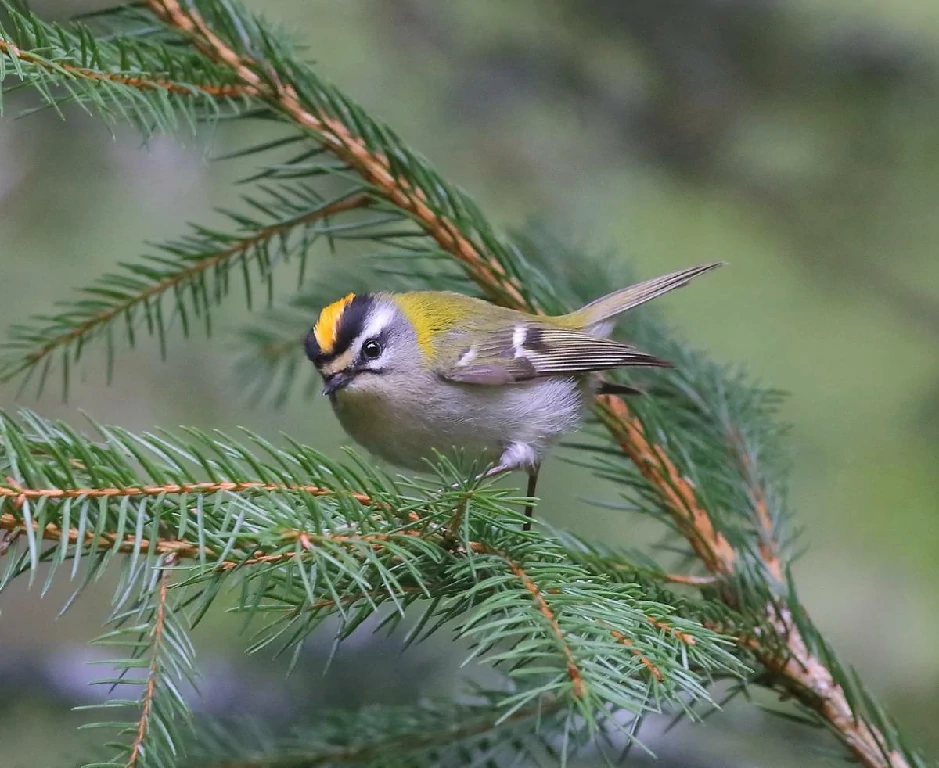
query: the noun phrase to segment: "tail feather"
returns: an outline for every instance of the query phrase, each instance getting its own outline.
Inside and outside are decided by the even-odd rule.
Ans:
[[[723,261],[684,269],[642,282],[611,293],[590,303],[568,316],[572,320],[576,320],[578,325],[586,329],[593,334],[605,336],[612,330],[612,319],[624,312],[687,284],[696,277],[723,265]]]

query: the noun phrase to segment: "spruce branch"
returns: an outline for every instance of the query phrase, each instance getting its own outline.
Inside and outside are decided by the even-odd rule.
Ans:
[[[308,494],[314,496],[337,495],[335,490],[312,485],[287,485],[249,481],[230,481],[122,487],[25,488],[12,478],[8,478],[8,486],[0,485],[0,497],[9,500],[18,511],[27,501],[70,499],[80,500],[99,499],[167,498],[222,494],[245,494],[286,492]],[[62,541],[72,545],[92,547],[98,551],[112,549],[122,553],[134,552],[153,553],[191,559],[217,556],[212,549],[188,540],[163,537],[152,539],[141,539],[129,534],[122,538],[107,532],[97,535],[89,530],[82,531],[74,527],[62,529],[54,523],[48,523],[40,530],[36,522],[28,523],[18,514],[4,511],[0,516],[0,529],[9,532],[14,539],[28,531],[48,541]],[[222,560],[217,564],[220,569],[229,570],[241,565],[256,562],[269,562],[290,557],[291,553],[276,555],[258,554],[244,561]],[[351,491],[347,496],[364,505],[373,505],[373,500],[366,494]],[[283,536],[301,538],[302,532],[284,531]],[[337,540],[347,540],[348,536],[339,536]]]
[[[926,765],[918,755],[903,751],[895,738],[888,740],[887,734],[897,731],[884,717],[882,724],[875,725],[870,718],[877,710],[868,698],[849,699],[844,680],[848,672],[841,670],[830,647],[822,656],[812,652],[803,634],[805,629],[818,638],[818,633],[797,601],[775,597],[766,602],[759,632],[741,637],[741,643],[750,650],[767,671],[770,686],[784,692],[818,715],[861,764],[875,768]],[[741,556],[718,531],[698,499],[694,486],[677,473],[664,451],[649,444],[640,425],[621,399],[607,396],[603,402],[605,422],[624,452],[662,496],[674,518],[676,527],[689,541],[706,568],[718,579],[732,576]],[[759,533],[759,562],[776,588],[783,588],[782,564],[776,549],[772,526],[762,488],[751,481],[749,459],[742,453],[738,458],[750,482],[749,488],[761,529]],[[737,595],[729,588],[721,592],[730,605],[737,605]],[[794,620],[793,610],[803,614],[801,623]]]
[[[287,454],[251,438],[268,460],[226,438],[196,435],[193,443],[108,430],[99,446],[29,415],[26,431],[9,419],[2,419],[8,481],[0,491],[8,566],[0,584],[45,562],[92,560],[91,573],[115,553],[128,553],[121,605],[163,556],[176,558],[197,593],[190,606],[201,616],[225,580],[240,576],[247,585],[240,609],[268,619],[255,644],[293,649],[328,616],[340,616],[346,633],[388,603],[393,622],[425,596],[433,601],[420,625],[430,632],[451,619],[486,659],[502,667],[519,688],[499,701],[500,712],[523,713],[547,691],[594,733],[610,708],[647,712],[705,696],[710,679],[740,672],[716,631],[733,632],[740,647],[763,666],[757,682],[795,699],[869,768],[923,767],[926,761],[906,747],[892,722],[835,655],[803,609],[788,572],[791,553],[774,409],[778,398],[672,343],[655,324],[640,322],[630,329],[638,343],[677,363],[653,397],[627,403],[616,397],[598,397],[595,411],[616,447],[594,448],[595,471],[620,483],[646,512],[675,530],[704,574],[659,577],[699,587],[705,602],[681,608],[673,595],[660,595],[619,557],[539,534],[521,535],[512,529],[512,504],[488,489],[453,490],[460,473],[443,471],[435,492],[404,494],[389,478],[336,466],[298,445]],[[160,27],[117,34],[192,73],[213,73],[193,81],[235,87],[263,107],[253,114],[291,126],[295,134],[248,150],[248,155],[299,142],[304,150],[284,164],[266,166],[249,181],[266,183],[267,200],[245,199],[268,218],[236,220],[249,234],[221,235],[207,230],[144,268],[106,279],[89,301],[77,303],[49,322],[20,331],[5,377],[42,368],[43,379],[54,349],[79,351],[88,338],[109,339],[113,320],[126,317],[131,342],[136,319],[165,334],[158,297],[170,292],[187,327],[183,287],[194,294],[192,307],[208,321],[209,292],[201,277],[239,254],[238,239],[251,241],[262,276],[270,275],[266,243],[340,201],[356,200],[384,215],[380,220],[322,227],[314,234],[394,244],[394,258],[431,259],[443,272],[407,270],[409,279],[441,285],[448,260],[487,297],[507,306],[539,313],[569,309],[575,277],[546,279],[533,243],[498,236],[469,197],[448,184],[393,134],[298,60],[276,33],[229,1],[146,0]],[[36,76],[48,104],[64,103],[42,86],[84,84],[64,98],[93,103],[107,116],[105,96],[123,99],[166,118],[173,109],[192,110],[192,99],[168,107],[153,94],[183,95],[158,83],[177,82],[166,65],[143,67],[145,84],[122,81],[128,71],[75,57],[69,47],[86,44],[81,30],[63,55],[43,60],[44,38],[20,45],[4,34],[0,59]],[[459,505],[471,506],[470,523],[455,537],[445,522]],[[339,197],[326,197],[311,185],[318,178],[345,182]],[[566,253],[569,270],[583,266],[582,255]],[[275,334],[266,338],[271,355],[283,352]],[[216,282],[216,302],[226,284],[223,273]],[[542,677],[529,685],[533,661]],[[44,352],[50,337],[62,342]]]
[[[583,698],[586,692],[584,686],[583,676],[570,645],[566,642],[565,635],[547,598],[534,581],[525,571],[520,564],[503,555],[498,555],[505,561],[512,573],[522,584],[524,588],[530,595],[537,608],[538,612],[543,616],[549,627],[551,632],[556,638],[564,656],[567,673],[571,681],[574,695],[578,698]],[[618,640],[616,631],[612,629],[611,634]]]
[[[210,327],[211,307],[226,295],[230,272],[240,263],[251,303],[249,265],[253,262],[265,278],[271,280],[270,264],[275,253],[286,257],[293,250],[299,250],[302,259],[306,254],[306,233],[317,223],[344,212],[368,207],[372,201],[367,195],[357,194],[325,201],[313,195],[283,203],[275,208],[264,206],[265,218],[235,217],[241,231],[231,234],[196,227],[191,237],[162,246],[162,254],[151,257],[143,264],[127,265],[123,272],[106,275],[86,291],[88,298],[65,306],[57,315],[41,317],[38,325],[13,327],[0,364],[0,380],[8,380],[40,369],[40,391],[50,370],[53,355],[60,352],[63,371],[63,392],[67,393],[70,368],[91,340],[100,337],[107,341],[107,367],[110,373],[115,355],[112,324],[123,318],[129,343],[134,344],[141,322],[150,333],[159,336],[162,353],[166,353],[165,322],[162,298],[169,293],[187,334],[192,316]],[[302,233],[291,241],[290,236],[297,232]]]
[[[144,752],[144,743],[149,731],[149,721],[161,669],[161,661],[158,652],[154,652],[148,671],[147,682],[142,695],[141,709],[136,736],[130,750],[130,757],[125,768],[136,768],[139,759]],[[166,631],[169,572],[160,575],[157,597],[157,604],[154,619],[151,645],[158,650],[164,643],[164,635]],[[174,559],[172,555],[166,559],[165,565],[169,566],[173,564]]]
[[[550,743],[549,734],[571,729],[565,726],[563,708],[557,699],[546,699],[505,716],[498,709],[496,695],[478,691],[474,703],[456,705],[445,702],[425,702],[417,706],[369,707],[354,713],[328,713],[312,727],[295,729],[288,738],[277,738],[250,728],[205,725],[194,749],[200,765],[206,768],[309,768],[332,765],[368,765],[377,768],[429,768],[446,765],[480,765],[499,757],[533,766],[556,765],[559,750]]]
[[[67,304],[56,315],[36,318],[35,323],[15,328],[0,365],[0,378],[7,380],[40,370],[40,390],[50,370],[54,352],[60,351],[64,391],[68,389],[71,367],[89,341],[97,338],[107,343],[109,374],[113,355],[115,321],[125,320],[127,340],[134,345],[137,325],[145,320],[148,332],[158,335],[165,355],[166,321],[158,298],[171,293],[186,333],[189,313],[200,316],[209,329],[209,296],[220,302],[226,290],[207,287],[201,277],[207,271],[226,272],[223,265],[242,254],[237,241],[242,238],[249,249],[257,245],[261,279],[270,279],[264,232],[275,235],[330,202],[306,183],[322,176],[347,182],[340,198],[371,200],[377,209],[395,214],[384,221],[416,224],[417,233],[394,229],[383,233],[375,228],[382,220],[354,226],[360,233],[345,231],[346,225],[323,227],[317,232],[331,238],[363,236],[428,256],[453,253],[467,272],[482,275],[482,289],[493,299],[522,306],[527,300],[520,279],[511,273],[517,256],[495,235],[469,197],[439,180],[424,160],[405,147],[388,128],[370,120],[358,107],[295,60],[270,31],[229,4],[211,4],[212,20],[230,34],[215,33],[192,5],[149,4],[157,17],[172,23],[168,28],[181,36],[151,33],[153,46],[177,54],[186,40],[204,54],[205,66],[218,67],[250,88],[258,88],[256,99],[270,106],[270,112],[321,145],[304,151],[284,167],[272,166],[250,181],[301,179],[299,184],[264,188],[268,201],[245,197],[249,204],[265,213],[267,221],[233,217],[247,234],[225,235],[198,226],[193,237],[161,247],[162,253],[105,278],[85,291],[89,298]],[[121,28],[115,39],[142,43],[148,37]],[[295,135],[248,150],[250,154],[296,141]],[[322,151],[338,159],[339,165],[311,161]],[[304,237],[295,246],[305,258],[310,242]],[[434,243],[434,250],[416,242],[418,234]],[[254,278],[245,273],[246,291]],[[117,11],[115,17],[118,22],[127,12]],[[342,213],[352,206],[327,213]],[[259,61],[258,51],[268,58]]]
[[[451,221],[445,206],[432,207],[427,201],[442,198],[440,193],[429,196],[409,179],[390,174],[387,156],[377,152],[344,121],[318,110],[315,100],[303,99],[301,88],[277,74],[271,77],[261,62],[215,32],[192,6],[183,7],[177,0],[148,0],[148,5],[166,24],[187,34],[196,46],[214,61],[227,63],[244,83],[264,89],[262,96],[271,106],[321,137],[328,149],[360,174],[384,199],[409,213],[440,247],[458,261],[469,277],[492,299],[511,307],[539,312],[543,308],[518,278],[521,259],[501,241],[487,239],[488,251],[477,247],[474,237],[480,230],[464,221]],[[706,503],[702,503],[694,483],[677,469],[680,465],[664,447],[647,438],[645,424],[619,398],[603,397],[596,402],[602,421],[644,479],[645,491],[658,497],[664,512],[710,573],[727,582],[747,578],[763,585],[768,599],[779,586],[783,569],[771,519],[765,503],[765,489],[753,480],[753,467],[745,454],[734,459],[749,481],[750,510],[755,514],[758,530],[756,562],[731,542],[725,525],[714,518]],[[795,686],[797,700],[823,716],[854,756],[870,767],[912,765],[913,756],[903,757],[899,749],[887,748],[893,729],[879,729],[868,721],[862,702],[850,702],[822,659],[802,653],[804,642],[793,624],[774,615],[771,602],[766,604],[762,620],[775,634],[786,662],[779,664],[780,648],[773,642],[761,643],[758,655],[781,686]],[[823,670],[829,675],[794,675],[793,658],[810,669]],[[207,3],[210,10],[232,16],[238,12]],[[846,719],[838,715],[842,699],[852,717]],[[734,605],[733,586],[719,590]],[[860,737],[860,731],[871,735],[873,746]],[[516,270],[506,269],[509,260],[515,262]]]
[[[807,709],[818,714],[821,722],[842,740],[860,764],[867,766],[887,766],[891,768],[926,767],[926,762],[920,756],[905,750],[899,742],[895,726],[879,709],[870,697],[861,689],[853,701],[848,695],[844,679],[853,672],[842,670],[832,671],[832,661],[836,658],[828,647],[824,656],[812,651],[792,614],[792,609],[775,604],[767,611],[778,638],[785,640],[785,652],[770,654],[762,645],[755,650],[756,655],[776,678],[774,685],[794,697]],[[810,632],[817,636],[817,632],[805,615],[801,623]],[[797,605],[794,610],[802,611]]]
[[[57,109],[68,103],[75,103],[108,119],[131,119],[149,133],[155,129],[169,130],[175,127],[180,113],[186,115],[192,124],[209,115],[217,115],[222,108],[238,108],[254,96],[252,89],[239,82],[229,71],[186,49],[176,50],[145,40],[99,39],[86,26],[79,24],[64,25],[48,23],[4,0],[0,6],[7,18],[6,26],[0,26],[0,82],[12,75],[37,92],[48,107]]]
[[[254,89],[238,84],[227,84],[185,83],[151,77],[149,73],[135,75],[101,71],[68,63],[58,62],[21,49],[9,40],[0,39],[0,53],[25,65],[16,68],[17,75],[24,78],[30,77],[29,68],[34,67],[44,70],[51,76],[69,77],[78,80],[113,83],[127,86],[139,90],[158,90],[181,95],[205,94],[214,98],[230,98],[256,95]]]
[[[420,159],[397,141],[389,129],[375,125],[369,126],[390,144],[386,153],[371,147],[367,139],[335,114],[330,114],[325,107],[331,100],[346,101],[336,93],[329,93],[323,83],[291,61],[285,69],[298,75],[292,82],[287,73],[276,72],[244,50],[237,50],[232,40],[226,40],[209,26],[195,6],[171,0],[147,0],[148,7],[169,26],[187,35],[194,46],[212,60],[229,66],[242,82],[259,90],[259,97],[296,124],[315,134],[328,150],[360,176],[376,194],[411,217],[442,249],[458,260],[467,271],[480,276],[480,285],[495,299],[517,307],[526,304],[518,279],[510,276],[498,258],[487,256],[485,245],[497,245],[489,230],[469,232],[453,220],[452,213],[462,212],[468,219],[477,214],[473,203],[459,191],[413,182],[393,166],[400,165],[402,169],[424,165]],[[230,28],[243,30],[243,39],[249,43],[270,43],[256,20],[227,6],[212,4],[209,8],[228,23]],[[353,116],[350,108],[345,116]]]
[[[118,737],[130,740],[107,745],[118,750],[107,762],[86,763],[86,768],[120,765],[126,768],[167,768],[178,765],[191,724],[191,711],[182,694],[182,685],[195,685],[194,649],[172,603],[170,584],[175,555],[169,554],[159,561],[136,604],[125,610],[116,612],[110,622],[115,628],[95,640],[96,644],[127,651],[126,659],[104,662],[116,670],[116,675],[96,682],[113,690],[140,687],[138,699],[112,698],[107,703],[78,707],[84,711],[107,713],[129,709],[137,710],[136,720],[127,722],[95,722],[84,727],[117,730]],[[143,677],[134,673],[143,669]]]
[[[633,416],[624,400],[617,396],[603,395],[596,398],[601,419],[626,456],[633,462],[641,474],[663,498],[679,532],[688,540],[697,555],[709,571],[717,576],[726,576],[734,573],[736,554],[722,533],[716,529],[708,513],[698,500],[693,487],[680,473],[664,449],[647,438],[642,422]]]
[[[420,633],[448,624],[473,647],[472,657],[501,669],[514,686],[498,700],[503,717],[536,704],[546,695],[561,702],[585,734],[596,731],[610,709],[645,712],[707,699],[710,680],[743,672],[729,640],[695,618],[699,608],[661,591],[655,584],[611,580],[586,557],[577,557],[553,535],[515,531],[519,518],[499,490],[467,486],[445,464],[429,491],[404,493],[389,479],[363,466],[341,466],[298,444],[285,451],[251,435],[249,447],[225,437],[190,431],[188,441],[172,435],[140,435],[96,425],[97,441],[25,411],[19,420],[0,414],[0,468],[10,478],[0,486],[0,528],[18,535],[4,556],[8,561],[0,586],[44,562],[52,565],[50,579],[65,562],[86,564],[85,581],[123,552],[124,576],[116,596],[119,638],[140,653],[155,653],[164,626],[168,570],[190,594],[178,604],[197,622],[226,585],[241,587],[239,609],[261,623],[250,648],[297,652],[306,637],[331,617],[339,617],[344,637],[385,605],[391,609],[384,621],[394,623],[421,603]],[[448,524],[458,506],[464,510],[466,525],[455,540]],[[173,661],[160,656],[159,669],[175,669]],[[137,661],[120,662],[130,670]]]
[[[169,587],[170,573],[167,569],[160,574],[149,640],[151,658],[147,673],[146,683],[141,696],[140,714],[138,719],[137,728],[125,768],[135,768],[146,765],[155,765],[157,761],[156,750],[151,748],[156,729],[151,721],[158,705],[157,701],[163,677],[167,672],[165,667],[169,662],[164,658],[166,644],[172,642],[178,649],[182,644],[182,635],[175,629],[169,604]],[[178,696],[176,703],[185,717],[189,717],[189,710],[182,698]],[[192,668],[191,660],[194,655],[193,649],[186,644],[184,657]],[[171,554],[164,558],[163,567],[168,569],[175,563],[175,555]],[[174,744],[166,744],[172,756],[177,752]],[[164,728],[158,739],[169,731]]]

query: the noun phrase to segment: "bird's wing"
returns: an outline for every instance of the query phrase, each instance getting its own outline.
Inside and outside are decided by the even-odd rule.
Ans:
[[[627,366],[647,366],[670,367],[669,363],[623,343],[590,335],[580,331],[533,322],[524,322],[499,332],[486,334],[485,341],[462,345],[457,354],[448,356],[452,362],[437,370],[440,376],[448,381],[485,385],[503,385],[522,382],[541,377],[572,375]]]

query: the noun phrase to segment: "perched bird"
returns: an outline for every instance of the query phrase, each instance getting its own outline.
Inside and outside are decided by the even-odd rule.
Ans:
[[[539,468],[549,445],[578,425],[590,396],[606,387],[594,373],[624,366],[670,366],[667,362],[625,343],[608,339],[617,315],[679,287],[721,264],[708,264],[685,269],[621,289],[563,316],[538,316],[455,293],[431,291],[349,294],[324,308],[305,340],[306,353],[324,379],[324,390],[344,430],[368,451],[400,467],[424,470],[437,451],[446,452],[457,446],[490,464],[486,477],[517,469],[528,472],[528,496],[534,495]]]

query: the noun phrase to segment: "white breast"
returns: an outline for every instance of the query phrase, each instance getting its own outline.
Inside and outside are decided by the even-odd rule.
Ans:
[[[390,401],[386,394],[389,388],[353,387],[338,392],[333,404],[341,424],[353,439],[371,452],[398,466],[416,469],[427,469],[426,460],[435,461],[435,450],[451,456],[455,448],[462,449],[468,456],[488,462],[497,459],[509,444],[517,443],[527,447],[536,461],[540,461],[549,445],[560,436],[576,427],[581,418],[589,386],[585,381],[572,378],[548,378],[507,386],[486,386],[449,383],[435,378],[431,381],[411,381],[407,394]]]

